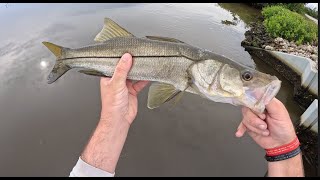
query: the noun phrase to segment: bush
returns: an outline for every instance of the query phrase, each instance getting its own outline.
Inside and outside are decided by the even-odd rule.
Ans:
[[[317,8],[312,9],[307,7],[306,6],[305,13],[313,17],[314,18],[318,19],[318,10],[315,9]]]
[[[310,21],[306,19],[301,15],[297,13],[291,11],[281,6],[272,6],[263,8],[262,13],[265,19],[264,24],[268,33],[273,37],[281,37],[286,39],[290,41],[294,41],[298,44],[309,42],[310,43],[317,42],[318,36],[318,30],[317,25]]]
[[[315,8],[313,9],[306,7],[306,3],[245,3],[256,8],[261,9],[265,7],[274,6],[281,6],[286,8],[292,11],[296,12],[300,14],[305,14],[305,13],[317,19],[318,19],[318,12]]]
[[[292,11],[302,14],[305,12],[305,4],[307,3],[279,3],[279,5],[284,7]]]
[[[304,13],[305,11],[305,4],[307,3],[246,3],[254,7],[261,9],[265,7],[272,6],[281,6],[286,8],[292,11],[299,13]]]

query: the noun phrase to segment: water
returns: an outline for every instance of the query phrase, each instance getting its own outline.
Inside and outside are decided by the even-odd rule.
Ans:
[[[249,21],[255,17],[257,12],[247,6],[231,4],[222,7],[214,3],[207,4],[10,4],[6,6],[0,3],[0,116],[0,176],[68,176],[98,122],[100,110],[99,78],[84,75],[72,70],[67,73],[54,84],[48,85],[46,79],[56,59],[40,42],[47,41],[71,48],[92,44],[95,36],[103,27],[103,17],[109,17],[135,35],[139,37],[154,35],[172,37],[193,45],[208,49],[231,58],[248,66],[255,67],[269,73],[275,73],[265,65],[258,62],[254,63],[250,55],[240,46]],[[180,103],[172,110],[166,105],[150,111],[146,106],[148,87],[139,96],[139,110],[137,118],[131,128],[116,171],[116,176],[264,176],[267,166],[264,156],[264,151],[247,136],[239,140],[233,135],[242,117],[240,107],[210,101],[191,94],[185,94]],[[293,119],[297,120],[302,112],[292,100],[291,94],[293,87],[285,80],[279,77],[284,83],[277,97],[285,103]],[[226,21],[235,21],[234,25],[221,24]]]

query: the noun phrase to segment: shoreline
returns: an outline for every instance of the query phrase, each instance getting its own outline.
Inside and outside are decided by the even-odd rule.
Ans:
[[[308,58],[316,62],[316,67],[314,68],[318,69],[318,44],[311,44],[307,43],[307,44],[298,45],[292,41],[290,42],[287,40],[280,37],[274,38],[270,37],[265,28],[263,24],[258,22],[254,22],[249,24],[250,28],[249,30],[245,32],[245,39],[241,42],[241,46],[251,46],[264,49],[266,50],[270,50],[282,52]]]

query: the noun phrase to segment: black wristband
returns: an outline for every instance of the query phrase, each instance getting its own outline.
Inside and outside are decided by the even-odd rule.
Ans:
[[[294,157],[300,153],[301,151],[300,147],[299,147],[294,150],[285,154],[283,154],[275,156],[269,156],[265,155],[265,159],[269,162],[279,161],[288,159]]]

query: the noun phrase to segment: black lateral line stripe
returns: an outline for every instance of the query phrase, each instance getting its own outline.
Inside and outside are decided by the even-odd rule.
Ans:
[[[87,57],[79,57],[65,58],[60,60],[64,60],[76,59],[87,58],[98,58],[96,59],[103,58],[121,58],[121,56],[114,56],[104,57],[98,56],[100,57],[96,56],[98,57],[94,56],[89,56]],[[165,58],[180,57],[185,57],[183,56],[131,56],[134,58],[157,58],[157,57],[161,58]]]

